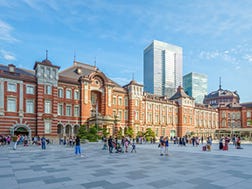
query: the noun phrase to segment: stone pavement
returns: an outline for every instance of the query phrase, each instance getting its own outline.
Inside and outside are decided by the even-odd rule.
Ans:
[[[228,151],[219,151],[217,144],[214,144],[211,152],[202,152],[201,147],[193,147],[189,145],[185,147],[180,147],[171,144],[169,148],[170,156],[160,156],[157,144],[138,144],[136,147],[138,153],[109,154],[108,151],[102,150],[102,143],[90,143],[82,145],[85,157],[75,156],[73,148],[56,145],[49,145],[44,152],[39,146],[31,146],[27,147],[19,146],[15,152],[9,147],[0,147],[0,188],[3,189],[140,189],[159,189],[163,188],[176,189],[212,189],[222,189],[226,188],[231,189],[238,189],[236,188],[248,189],[252,189],[252,144],[243,145],[244,149],[240,150],[235,149],[231,144]]]

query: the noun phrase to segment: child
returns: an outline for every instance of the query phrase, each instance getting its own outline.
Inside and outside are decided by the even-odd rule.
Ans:
[[[132,144],[132,148],[131,153],[134,151],[136,154],[136,146],[134,142]]]

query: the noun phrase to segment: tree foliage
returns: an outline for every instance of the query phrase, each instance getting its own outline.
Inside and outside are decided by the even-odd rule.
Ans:
[[[78,131],[78,136],[83,140],[87,140],[91,142],[95,142],[99,140],[98,139],[102,138],[98,135],[98,131],[101,130],[94,125],[88,128],[86,125],[81,125]]]
[[[149,141],[154,138],[155,138],[155,134],[154,130],[153,132],[151,128],[147,128],[146,132],[144,133],[144,137],[145,137],[147,141]]]
[[[125,131],[125,135],[130,137],[131,138],[135,137],[134,136],[134,132],[132,127],[127,127]]]

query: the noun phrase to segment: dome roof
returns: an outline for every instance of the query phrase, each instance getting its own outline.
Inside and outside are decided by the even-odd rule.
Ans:
[[[46,59],[44,60],[40,63],[48,66],[52,66],[52,64],[50,60]]]
[[[231,92],[233,91],[226,90],[222,90],[224,89],[219,88],[219,90],[215,91],[212,92],[205,96],[207,97],[204,98],[211,98],[226,97],[234,97],[239,98],[239,94],[238,96],[237,91]]]

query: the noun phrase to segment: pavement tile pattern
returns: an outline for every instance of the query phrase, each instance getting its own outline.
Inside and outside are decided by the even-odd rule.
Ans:
[[[163,189],[167,188],[172,189],[238,189],[236,188],[248,189],[252,189],[252,144],[243,145],[244,149],[238,150],[231,145],[228,151],[220,151],[217,144],[213,144],[212,151],[208,152],[203,152],[200,147],[192,147],[190,144],[185,147],[181,147],[171,144],[169,148],[169,156],[159,156],[158,144],[137,144],[137,153],[115,153],[109,154],[107,150],[102,150],[103,143],[89,143],[82,145],[82,157],[74,155],[74,148],[54,144],[48,145],[46,150],[41,150],[40,146],[30,146],[26,147],[20,146],[14,151],[11,146],[0,147],[0,188],[5,189],[97,189]]]

